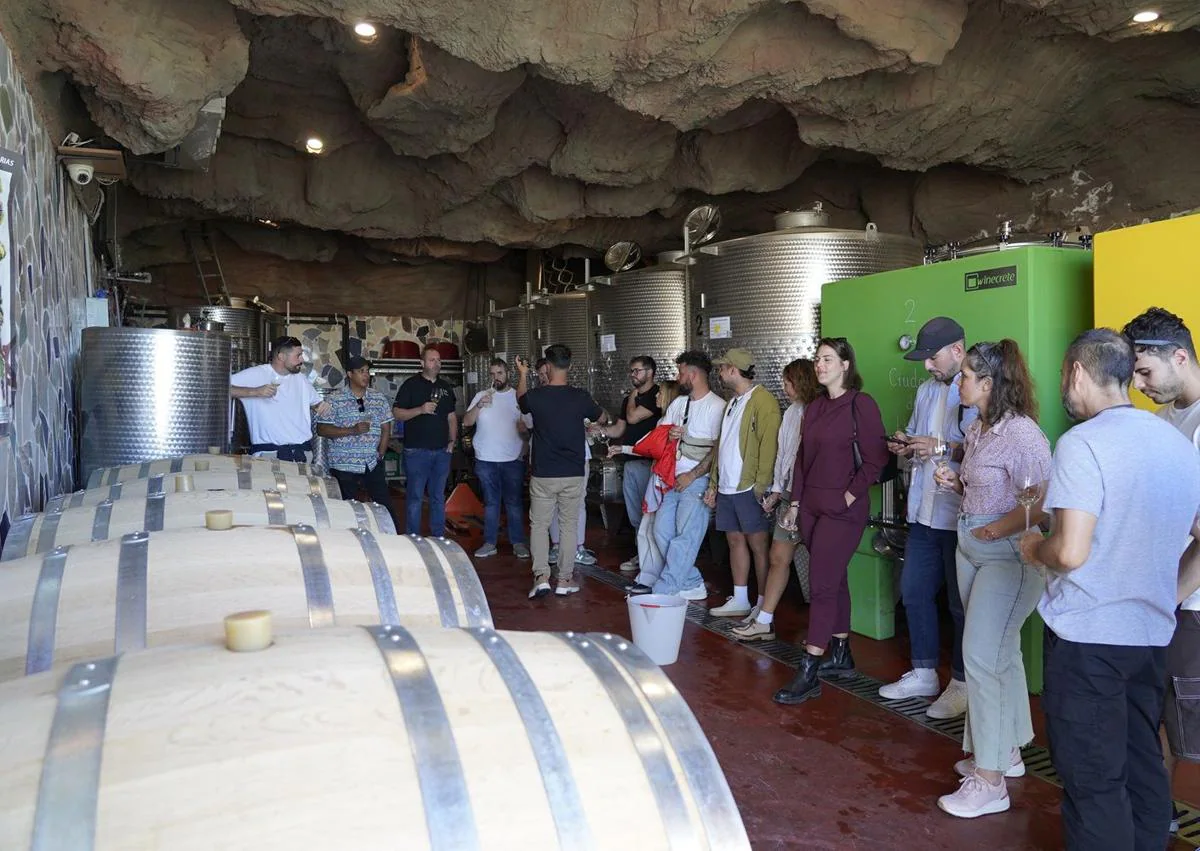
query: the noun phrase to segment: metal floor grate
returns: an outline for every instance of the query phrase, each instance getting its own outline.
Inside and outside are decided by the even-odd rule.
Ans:
[[[931,720],[925,713],[932,701],[924,698],[912,698],[896,701],[887,700],[879,696],[878,688],[885,683],[856,671],[852,676],[835,679],[822,678],[822,686],[837,688],[961,743],[966,719]],[[777,640],[746,643],[738,641],[729,634],[738,623],[737,619],[713,617],[703,605],[688,603],[687,620],[709,631],[722,636],[738,646],[794,668],[798,666],[803,651],[793,644]],[[1053,766],[1048,749],[1030,744],[1021,750],[1028,774],[1061,787],[1061,782]],[[1178,800],[1175,804],[1180,827],[1177,838],[1200,848],[1200,810]],[[594,566],[577,565],[576,570],[599,582],[623,592],[633,577]]]

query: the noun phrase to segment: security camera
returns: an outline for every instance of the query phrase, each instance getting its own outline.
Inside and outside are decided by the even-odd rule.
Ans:
[[[84,163],[68,163],[67,168],[70,179],[76,184],[81,185],[89,184],[93,180],[94,174],[94,169],[92,165]]]

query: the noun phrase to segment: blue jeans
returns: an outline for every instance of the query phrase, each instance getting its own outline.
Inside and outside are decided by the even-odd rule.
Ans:
[[[406,533],[420,535],[422,502],[427,491],[429,498],[430,534],[435,537],[445,536],[445,487],[449,472],[451,455],[443,449],[404,448],[406,479],[405,495],[406,507]]]
[[[524,483],[525,461],[519,458],[508,462],[494,462],[475,460],[475,471],[483,490],[485,507],[484,518],[484,543],[494,545],[498,542],[501,502],[506,512],[509,544],[526,544],[527,540],[524,530],[524,521],[522,499],[522,488]]]
[[[695,566],[696,556],[708,530],[711,511],[703,502],[703,495],[708,485],[708,475],[695,480],[683,493],[672,490],[668,492],[654,517],[654,537],[664,561],[659,575],[654,575],[651,570],[642,569],[636,578],[637,582],[651,587],[657,594],[674,594],[697,587],[703,583],[703,578]]]
[[[951,676],[960,682],[965,681],[962,646],[965,615],[957,578],[956,553],[958,537],[954,530],[938,530],[913,522],[909,527],[901,583],[902,597],[909,629],[913,668],[937,668],[940,652],[937,594],[946,584],[954,631],[951,652]]]
[[[647,459],[635,458],[629,458],[624,464],[622,485],[624,502],[630,523],[636,534],[641,521],[643,501],[651,474],[651,461]]]

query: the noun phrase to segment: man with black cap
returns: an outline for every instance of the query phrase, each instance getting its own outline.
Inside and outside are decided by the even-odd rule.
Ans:
[[[328,462],[332,474],[338,482],[344,498],[353,498],[361,488],[366,490],[371,500],[385,506],[399,528],[382,461],[390,440],[393,417],[387,396],[370,388],[370,363],[361,357],[353,356],[346,363],[346,380],[344,386],[328,399],[330,410],[326,415],[318,417],[317,434],[330,440]]]
[[[273,456],[280,460],[305,462],[312,447],[312,416],[314,412],[320,417],[328,414],[328,405],[304,373],[303,343],[295,337],[285,336],[276,339],[272,345],[268,362],[250,367],[233,374],[230,379],[231,398],[241,400],[246,414],[251,443],[250,452],[258,457]]]
[[[705,499],[706,504],[716,509],[716,529],[727,534],[734,592],[722,606],[711,609],[710,614],[720,617],[762,618],[767,627],[772,617],[761,612],[768,568],[769,533],[773,518],[765,512],[760,501],[773,484],[778,435],[782,417],[778,400],[767,390],[754,382],[755,359],[751,351],[735,347],[713,361],[722,382],[732,393],[726,405]],[[754,564],[758,595],[757,604],[752,608],[746,592],[752,559]]]
[[[952,453],[963,445],[965,427],[978,415],[974,408],[962,408],[959,395],[960,371],[965,355],[965,332],[959,323],[948,317],[934,317],[920,329],[915,348],[903,355],[906,360],[922,362],[931,377],[918,387],[912,414],[905,430],[889,438],[889,449],[899,456],[912,458],[912,472],[907,504],[908,535],[901,583],[902,597],[909,628],[913,668],[896,682],[880,687],[880,696],[890,700],[937,696],[941,690],[937,671],[939,647],[937,595],[945,583],[954,629],[951,651],[951,682],[925,713],[933,719],[950,719],[965,714],[967,701],[962,649],[964,612],[958,586],[956,561],[957,521],[962,496],[940,490],[934,481],[938,449]]]

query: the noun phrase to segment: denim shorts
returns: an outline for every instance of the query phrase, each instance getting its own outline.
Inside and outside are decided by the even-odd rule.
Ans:
[[[716,512],[716,527],[719,532],[740,532],[746,534],[769,531],[773,522],[773,517],[765,512],[755,496],[754,489],[735,494],[717,493]]]

